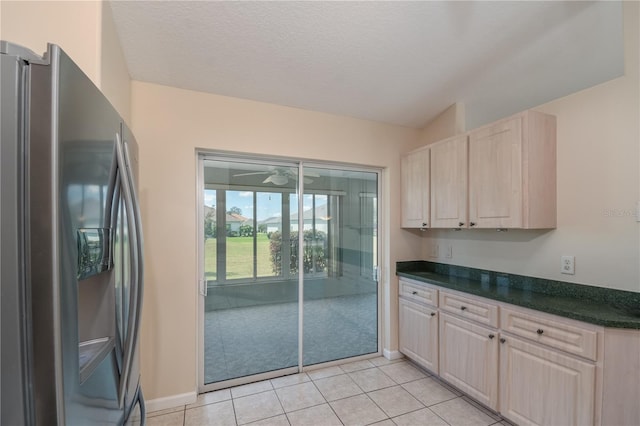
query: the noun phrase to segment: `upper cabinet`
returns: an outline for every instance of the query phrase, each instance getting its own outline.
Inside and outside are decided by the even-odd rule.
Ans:
[[[504,228],[543,229],[556,227],[556,121],[554,116],[533,111],[526,111],[458,136],[443,140],[407,154],[402,160],[402,226],[408,228]]]
[[[467,135],[462,135],[430,145],[431,189],[431,203],[430,207],[431,213],[431,228],[458,228],[467,227],[467,155],[468,151],[467,144]]]
[[[429,226],[429,192],[430,188],[429,179],[429,148],[422,148],[404,155],[401,160],[401,194],[402,216],[402,228],[425,228]]]
[[[556,121],[554,116],[532,111],[527,111],[520,114],[480,128],[469,133],[469,223],[471,227],[484,228],[554,228],[556,224]]]

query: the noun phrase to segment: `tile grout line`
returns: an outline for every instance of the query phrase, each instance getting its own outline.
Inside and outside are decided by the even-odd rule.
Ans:
[[[282,409],[282,413],[284,414],[286,419],[290,426],[291,423],[287,415],[287,413],[281,400],[276,389],[274,387],[273,391],[279,404],[280,404],[280,408]],[[271,380],[269,380],[269,382],[273,388],[273,384],[271,382]]]
[[[387,419],[391,420],[394,423],[391,419],[391,418],[386,411],[375,402],[375,400],[369,396],[369,392],[364,391],[364,393],[367,397],[374,405],[380,409],[382,413],[386,415]],[[379,370],[379,372],[388,377],[395,383],[395,380],[394,380],[383,372],[379,367],[375,367]],[[386,389],[393,387],[394,386],[390,386],[388,387],[382,388],[370,391],[370,392],[374,392],[379,390]],[[397,382],[395,386],[398,386]],[[358,385],[356,381],[356,385]]]
[[[413,410],[393,417],[398,417],[406,414],[428,408],[425,404],[418,400],[412,393],[407,390],[402,386],[404,383],[402,384],[397,383],[396,385],[402,389],[406,392],[420,404],[423,406],[417,410]],[[394,386],[379,389],[369,392],[364,392],[374,403],[379,408],[380,408],[382,412],[386,414],[388,419],[390,419],[393,423],[392,417],[381,407],[367,394],[392,387]],[[406,382],[406,383],[410,383],[412,381]],[[412,380],[415,381],[417,380]]]
[[[332,376],[317,378],[319,379],[314,379],[310,376],[311,381],[315,387],[325,400],[325,402],[330,408],[334,413],[340,422],[344,425],[344,423],[337,413],[335,411],[331,403],[361,395],[365,395],[368,399],[386,415],[388,420],[390,418],[384,410],[375,403],[364,389],[351,377],[351,373],[355,373],[359,371],[363,371],[368,369],[377,368],[380,372],[380,373],[384,374],[383,370],[379,370],[379,367],[374,365],[373,367],[359,370],[356,370],[352,372],[348,372],[343,369],[339,365],[337,366],[343,373]],[[336,399],[332,401],[328,401],[316,385],[315,381],[318,380],[328,379],[341,376],[342,375],[347,376],[358,388],[363,393]],[[390,387],[380,388],[385,389]]]
[[[232,405],[232,409],[234,414],[234,420],[236,425],[238,425],[238,419],[236,410],[233,396],[230,390],[229,393],[231,398],[230,400]]]
[[[407,359],[407,363],[412,366],[413,366],[419,371],[426,375],[426,377],[421,378],[413,380],[400,384],[400,387],[410,394],[410,395],[424,406],[422,409],[427,409],[437,417],[441,419],[447,425],[451,426],[452,425],[434,411],[430,409],[430,407],[458,398],[462,397],[455,394],[457,393],[451,392],[454,396],[454,397],[431,405],[427,405],[418,400],[409,390],[405,389],[403,385],[410,383],[415,382],[419,380],[432,378],[436,376],[414,364],[413,362]],[[411,411],[404,414],[421,410],[421,409]],[[390,363],[386,365],[391,365]],[[398,415],[394,417],[399,417]],[[392,418],[390,418],[392,421],[393,422]]]
[[[344,423],[335,410],[331,404],[317,386],[315,382],[312,380],[313,385],[322,396],[330,410],[331,410],[343,426],[345,424]],[[344,375],[347,375],[348,378],[349,376],[343,369]],[[355,385],[358,386],[357,383],[354,382]],[[336,377],[338,376],[334,376],[332,377]],[[331,378],[329,377],[328,377],[326,378]]]
[[[389,419],[393,421],[393,419],[399,417],[412,413],[426,409],[430,411],[432,413],[439,418],[448,425],[450,425],[451,424],[445,421],[447,420],[445,420],[436,413],[431,410],[430,410],[428,406],[422,406],[424,407],[414,410],[412,410],[408,412],[392,417],[389,417]]]

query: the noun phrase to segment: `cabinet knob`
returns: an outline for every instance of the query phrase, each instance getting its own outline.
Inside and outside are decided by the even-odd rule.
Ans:
[[[502,338],[500,338],[500,343],[504,344],[506,341],[506,339]]]
[[[470,222],[470,227],[472,227],[476,226],[476,223],[474,222]]]
[[[537,331],[537,335],[538,333],[539,335],[543,334],[544,330],[543,332],[543,329],[537,329],[536,333]]]
[[[437,313],[433,312],[430,314],[432,317],[436,315],[436,314]]]
[[[417,295],[418,292],[417,291],[413,291],[412,294],[413,295]]]
[[[496,336],[494,334],[490,334],[488,335],[489,339],[492,339]]]
[[[464,311],[465,310],[468,308],[465,306],[461,306],[460,309]]]
[[[424,227],[426,227],[428,224],[425,222],[423,222],[422,225]]]
[[[458,226],[460,227],[464,226],[464,222],[459,222]]]

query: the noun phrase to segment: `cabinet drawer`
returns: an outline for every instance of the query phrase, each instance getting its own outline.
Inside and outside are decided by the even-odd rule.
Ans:
[[[501,311],[501,330],[541,343],[551,347],[595,361],[597,357],[596,353],[597,345],[597,331],[584,328],[565,322],[560,318],[547,318],[504,307]]]
[[[399,280],[399,296],[413,301],[437,307],[438,303],[438,290],[428,286],[403,280]]]
[[[497,328],[498,326],[498,307],[497,305],[473,298],[463,296],[457,293],[453,293],[441,291],[439,293],[439,305],[441,310],[452,313],[457,315],[477,322],[486,325]]]

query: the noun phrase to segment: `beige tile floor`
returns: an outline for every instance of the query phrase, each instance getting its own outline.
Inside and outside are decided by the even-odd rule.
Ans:
[[[509,425],[506,421],[467,398],[407,360],[389,361],[381,357],[346,364],[212,392],[200,395],[196,403],[171,409],[147,413],[148,426],[241,425],[296,426],[301,425],[366,425],[373,424],[381,426],[405,425],[410,426],[472,426]]]

